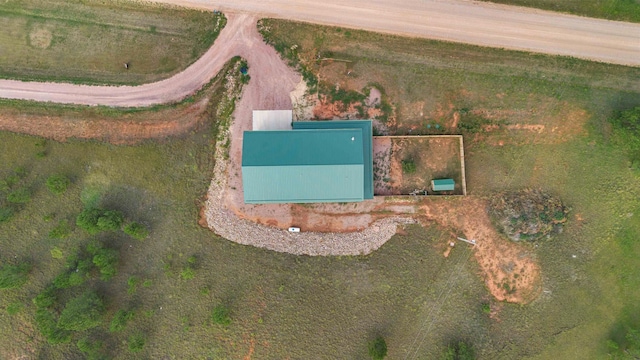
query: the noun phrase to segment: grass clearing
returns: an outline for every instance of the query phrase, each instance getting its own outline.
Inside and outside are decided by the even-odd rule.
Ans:
[[[482,1],[537,8],[547,10],[570,13],[576,15],[615,20],[633,22],[640,22],[640,2],[633,0],[564,0],[560,1],[556,0],[480,0]]]
[[[95,0],[84,1],[40,0],[13,0],[0,3],[0,43],[5,50],[0,52],[0,77],[34,81],[57,81],[96,84],[128,84],[132,85],[157,81],[178,73],[199,58],[213,43],[226,21],[223,15],[197,10],[121,1],[111,3]]]

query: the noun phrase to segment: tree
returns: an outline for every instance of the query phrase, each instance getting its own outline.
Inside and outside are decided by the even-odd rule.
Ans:
[[[86,231],[90,234],[94,235],[102,231],[98,225],[98,221],[103,212],[103,210],[95,208],[87,208],[80,213],[76,219],[76,225]]]
[[[58,326],[63,330],[82,331],[99,326],[102,322],[102,316],[105,308],[101,298],[93,291],[88,291],[83,294],[69,301],[62,312],[58,321]]]
[[[52,175],[47,178],[46,185],[49,190],[56,195],[60,195],[64,193],[67,189],[71,182],[66,176],[58,174]]]
[[[385,358],[387,354],[387,347],[386,342],[382,336],[378,336],[377,338],[370,342],[369,341],[368,348],[369,354],[373,360],[381,360]]]
[[[0,289],[18,288],[25,284],[28,279],[28,275],[31,269],[31,265],[27,263],[22,263],[24,264],[14,265],[6,264],[0,268]]]
[[[102,248],[95,253],[92,261],[100,271],[102,280],[106,281],[110,279],[115,275],[117,270],[116,268],[118,260],[118,252],[112,249]]]
[[[124,216],[120,211],[114,210],[105,210],[98,219],[97,224],[98,228],[103,231],[115,231],[121,228],[124,221]]]

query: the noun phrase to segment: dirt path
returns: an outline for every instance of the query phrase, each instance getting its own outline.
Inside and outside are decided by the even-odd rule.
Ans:
[[[238,55],[246,45],[244,36],[247,24],[255,24],[254,17],[246,14],[226,14],[228,20],[226,25],[221,31],[213,46],[199,59],[188,68],[170,78],[158,82],[135,86],[94,86],[59,83],[24,82],[13,80],[0,80],[0,97],[5,98],[33,100],[47,102],[128,107],[141,107],[178,101],[194,93],[204,85],[220,71],[225,63],[232,57]]]
[[[230,2],[215,0],[157,0],[164,3],[208,9],[222,9],[228,14],[228,22],[211,48],[197,61],[183,72],[163,81],[137,86],[95,86],[54,83],[24,82],[12,80],[0,80],[0,97],[66,103],[130,107],[135,106],[146,106],[180,100],[200,88],[221,69],[222,65],[232,56],[237,54],[244,40],[242,28],[248,15],[233,12],[252,13],[256,16],[267,16],[405,35],[446,40],[488,46],[570,56],[627,65],[640,66],[640,24],[635,24],[587,18],[517,7],[457,0],[328,0],[324,1],[298,0],[282,0],[260,1],[241,0]]]

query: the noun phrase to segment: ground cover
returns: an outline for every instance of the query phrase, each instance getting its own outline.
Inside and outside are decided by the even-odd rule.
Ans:
[[[211,45],[225,23],[225,18],[220,14],[187,9],[129,2],[107,3],[99,1],[63,1],[57,0],[35,1],[5,1],[0,6],[0,37],[3,49],[0,53],[0,77],[23,80],[54,81],[100,84],[138,84],[156,81],[170,76],[182,70],[199,58]]]
[[[577,15],[615,20],[634,22],[640,22],[640,3],[633,0],[615,0],[611,1],[591,0],[565,0],[561,1],[551,0],[481,0],[497,3],[538,8],[542,9],[569,13]]]
[[[492,339],[499,342],[517,341],[521,336],[530,338],[531,343],[504,343],[499,356],[506,358],[553,358],[561,354],[568,358],[606,357],[608,339],[615,335],[618,340],[624,338],[625,326],[637,327],[637,287],[626,286],[638,278],[638,260],[630,257],[638,252],[638,241],[633,239],[640,184],[626,146],[620,144],[608,120],[619,112],[637,106],[640,92],[640,69],[606,65],[563,58],[395,37],[337,28],[328,28],[282,21],[264,20],[263,35],[286,57],[320,80],[319,94],[331,95],[327,89],[336,88],[366,95],[367,87],[372,86],[382,90],[382,97],[390,106],[386,117],[379,118],[386,133],[394,135],[414,134],[459,133],[464,135],[468,191],[475,200],[486,200],[504,191],[540,188],[559,198],[572,209],[562,232],[538,244],[521,244],[519,249],[532,256],[540,271],[539,299],[516,311],[509,307],[492,306],[490,311],[500,323],[491,325]],[[469,205],[475,211],[485,205],[471,201],[452,209],[426,205],[431,211],[428,217],[455,233],[466,220],[474,233],[479,233],[483,226],[471,216],[455,215]],[[476,257],[484,270],[498,256],[493,248],[476,252]],[[510,265],[500,269],[515,281],[496,285],[504,288],[507,297],[519,280]],[[496,357],[487,346],[477,353],[482,358]]]

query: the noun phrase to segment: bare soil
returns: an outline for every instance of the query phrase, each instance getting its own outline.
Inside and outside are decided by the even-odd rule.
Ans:
[[[443,226],[450,228],[454,234],[470,240],[475,240],[474,255],[479,264],[487,287],[491,293],[497,300],[525,304],[531,302],[540,294],[542,287],[540,272],[533,250],[528,244],[515,244],[496,231],[490,220],[487,211],[487,201],[470,196],[462,198],[440,200],[427,199],[420,208],[424,212],[426,221],[434,221]],[[455,242],[455,247],[462,246],[470,246],[456,239],[453,235],[447,242]]]
[[[105,117],[90,117],[80,118],[76,116],[47,116],[17,113],[6,111],[0,114],[0,130],[33,135],[60,141],[65,141],[70,138],[83,139],[96,139],[119,145],[131,145],[152,139],[159,139],[187,134],[191,131],[199,128],[206,123],[206,117],[200,115],[206,107],[208,100],[204,99],[184,108],[166,110],[155,113],[148,112],[142,117],[137,114],[129,114],[116,119]]]

